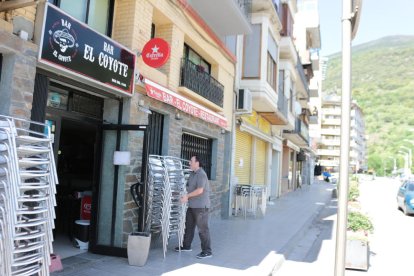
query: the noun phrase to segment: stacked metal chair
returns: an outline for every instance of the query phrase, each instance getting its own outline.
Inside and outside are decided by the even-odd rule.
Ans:
[[[163,245],[163,253],[165,258],[169,238],[172,234],[176,234],[178,239],[179,245],[182,246],[185,227],[185,219],[187,204],[180,203],[180,198],[186,194],[186,181],[190,171],[187,165],[188,162],[178,158],[167,156],[150,155],[148,165],[148,204],[147,208],[150,216],[151,232],[155,234],[161,234]]]
[[[264,216],[266,209],[266,187],[262,185],[235,185],[235,215],[237,216],[239,211],[242,211],[245,219],[246,219],[248,213],[251,213],[256,218],[258,208],[260,207],[261,212]]]
[[[52,141],[49,127],[44,124],[0,115],[0,275],[49,275],[50,255],[53,251],[52,245],[55,214],[54,209],[56,204],[55,197],[56,189],[55,185],[58,183],[52,147]]]

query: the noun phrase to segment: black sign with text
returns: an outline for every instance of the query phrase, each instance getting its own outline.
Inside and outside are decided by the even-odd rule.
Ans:
[[[75,75],[78,77],[100,83],[113,90],[129,95],[133,94],[135,62],[135,55],[127,49],[111,39],[96,32],[86,25],[69,16],[53,5],[47,4],[43,29],[42,40],[40,47],[39,62],[47,64],[61,70],[69,75]]]

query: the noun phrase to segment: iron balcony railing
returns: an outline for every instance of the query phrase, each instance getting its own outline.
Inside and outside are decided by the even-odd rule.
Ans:
[[[309,84],[306,76],[304,70],[303,66],[300,59],[299,55],[297,53],[297,61],[296,68],[302,81],[305,88],[307,95],[307,97],[308,99],[310,94],[309,89]]]
[[[244,14],[247,19],[250,19],[251,11],[252,13],[252,0],[235,0],[236,4],[237,3],[241,10]]]
[[[224,86],[206,72],[203,67],[195,64],[188,59],[184,58],[182,61],[181,69],[180,86],[183,86],[195,92],[206,99],[212,102],[221,107],[223,107]]]
[[[295,133],[299,134],[306,142],[309,142],[309,131],[307,126],[301,119],[297,118],[296,117],[295,128]]]
[[[288,101],[285,96],[283,92],[283,91],[279,93],[278,94],[278,108],[279,110],[287,120],[288,117],[287,115],[288,113]]]

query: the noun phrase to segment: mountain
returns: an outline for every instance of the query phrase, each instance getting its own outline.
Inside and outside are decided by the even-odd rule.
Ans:
[[[363,110],[368,138],[368,166],[373,169],[379,174],[383,174],[385,168],[389,174],[393,165],[393,158],[397,158],[397,167],[404,167],[403,155],[399,154],[400,146],[404,146],[414,150],[414,145],[404,139],[412,140],[414,143],[414,36],[390,36],[352,47],[352,97]],[[331,94],[340,94],[341,82],[341,52],[327,57],[329,58],[325,80],[322,88],[324,95]]]

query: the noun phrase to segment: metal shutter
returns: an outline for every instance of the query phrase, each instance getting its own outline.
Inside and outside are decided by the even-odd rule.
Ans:
[[[255,165],[255,182],[254,184],[264,185],[265,183],[265,179],[266,151],[266,142],[262,140],[258,139],[256,139],[256,144]]]
[[[251,160],[252,140],[252,136],[246,132],[242,132],[238,127],[236,130],[236,145],[235,150],[236,148],[235,157],[235,175],[238,179],[238,184],[250,184],[251,166]],[[240,162],[241,158],[243,161],[243,165],[244,166],[240,167]]]

